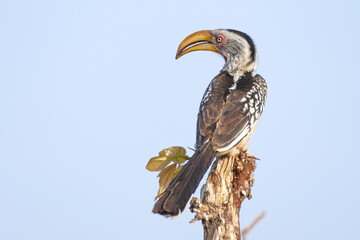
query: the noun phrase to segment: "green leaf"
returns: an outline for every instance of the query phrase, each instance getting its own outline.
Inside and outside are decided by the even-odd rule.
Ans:
[[[171,147],[163,150],[159,152],[159,156],[151,158],[147,164],[146,169],[150,171],[161,171],[158,175],[159,179],[159,187],[158,194],[155,199],[159,198],[161,195],[167,188],[171,182],[178,174],[183,167],[184,167],[185,163],[189,158],[186,154],[186,150],[182,147]],[[171,164],[169,163],[174,162]]]
[[[150,171],[159,171],[165,168],[171,161],[178,164],[181,164],[190,158],[186,155],[186,150],[182,147],[171,147],[163,150],[159,152],[159,156],[151,158],[147,164],[146,169]]]
[[[163,156],[157,156],[159,157],[155,157],[151,158],[147,164],[146,169],[150,171],[159,171],[165,168],[171,161],[167,157]]]
[[[182,147],[171,147],[169,148],[163,150],[163,151],[168,158],[169,159],[174,162],[178,164],[182,164],[183,163],[190,158],[186,155],[186,150]]]
[[[161,171],[158,176],[159,178],[159,187],[158,194],[155,199],[155,200],[159,197],[168,186],[175,176],[174,177],[174,172],[176,169],[176,163],[170,165]]]
[[[180,171],[185,165],[186,164],[182,165],[179,165],[174,172],[174,175],[173,173],[174,178],[177,176]]]

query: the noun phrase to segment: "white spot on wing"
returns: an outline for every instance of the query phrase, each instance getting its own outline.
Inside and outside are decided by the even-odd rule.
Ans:
[[[255,112],[255,108],[254,107],[250,107],[250,114],[254,114]]]

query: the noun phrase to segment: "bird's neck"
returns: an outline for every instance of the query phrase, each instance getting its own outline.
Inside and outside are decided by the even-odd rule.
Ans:
[[[229,86],[229,90],[232,91],[238,88],[238,84],[242,84],[242,82],[246,82],[249,78],[253,76],[253,72],[237,71],[232,73],[228,72],[228,73],[232,78],[233,82],[231,86],[230,88]]]
[[[233,78],[233,80],[235,83],[239,81],[246,73],[247,72],[241,71],[236,71],[232,73],[229,72],[229,73]]]
[[[257,60],[253,61],[250,61],[250,57],[249,56],[247,57],[243,55],[229,55],[231,56],[227,56],[225,65],[224,66],[222,70],[228,72],[234,79],[234,81],[238,81],[241,77],[248,73],[252,73],[256,68],[257,62]]]
[[[238,66],[237,67],[232,64],[225,64],[225,65],[222,70],[223,71],[228,72],[232,77],[234,82],[238,82],[243,76],[248,75],[252,75],[253,71],[245,68],[245,69]]]

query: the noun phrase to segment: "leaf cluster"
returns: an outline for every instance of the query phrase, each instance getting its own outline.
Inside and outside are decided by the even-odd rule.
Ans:
[[[174,146],[175,147],[170,147],[163,150],[159,152],[159,155],[150,159],[147,164],[146,169],[150,171],[161,171],[158,175],[159,179],[159,188],[157,196],[155,197],[155,201],[169,185],[171,181],[175,178],[183,167],[184,167],[185,163],[189,158],[186,154],[186,150],[182,147]]]

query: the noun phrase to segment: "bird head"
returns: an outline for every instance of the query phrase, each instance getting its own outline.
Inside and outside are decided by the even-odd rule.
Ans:
[[[217,29],[215,30],[206,30],[195,32],[184,39],[179,46],[176,56],[176,59],[190,52],[199,50],[212,51],[221,54],[225,60],[224,70],[235,76],[241,75],[247,72],[252,72],[256,69],[257,63],[257,56],[254,43],[248,35],[240,31],[232,30]]]

